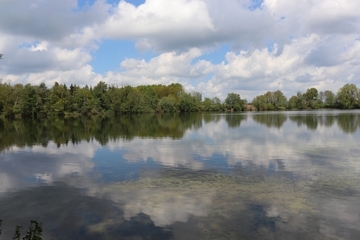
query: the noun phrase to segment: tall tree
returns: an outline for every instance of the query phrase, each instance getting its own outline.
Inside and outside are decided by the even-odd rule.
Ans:
[[[298,103],[299,101],[297,96],[293,96],[289,99],[288,104],[288,108],[291,109],[297,109],[298,107]]]
[[[285,110],[287,106],[287,99],[285,95],[284,95],[282,91],[278,90],[274,92],[273,91],[274,99],[274,105],[275,109],[280,110]]]
[[[306,105],[307,107],[315,109],[319,107],[318,101],[319,99],[318,90],[315,88],[309,88],[311,89],[307,89],[306,94],[305,92],[304,96],[306,103]]]
[[[67,110],[70,93],[67,89],[66,85],[60,85],[56,81],[54,85],[51,89],[49,95],[49,102],[51,111],[57,115],[61,115],[65,113],[66,109]]]
[[[278,90],[273,92],[268,91],[268,92],[262,95],[255,97],[252,103],[258,110],[285,110],[287,106],[287,99],[284,95],[282,91]]]
[[[329,108],[334,108],[335,106],[336,101],[336,97],[334,93],[332,91],[328,90],[327,89],[324,93],[324,107]]]
[[[101,81],[94,87],[93,91],[94,101],[95,107],[97,111],[104,111],[109,109],[109,102],[107,98],[105,97],[107,96],[106,93],[108,89],[108,87],[106,83]]]
[[[243,109],[243,105],[245,101],[241,99],[240,95],[235,93],[228,93],[228,95],[226,99],[225,98],[225,103],[229,109],[232,109],[236,111],[241,111]]]
[[[352,109],[356,107],[359,107],[359,91],[356,86],[355,84],[346,84],[341,88],[340,88],[337,94],[337,105],[339,108],[348,109]]]

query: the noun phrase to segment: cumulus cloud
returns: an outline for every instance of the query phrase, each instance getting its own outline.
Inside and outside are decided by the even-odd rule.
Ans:
[[[2,9],[0,16],[0,31],[6,34],[24,37],[31,37],[36,39],[58,41],[68,35],[76,32],[87,26],[99,23],[105,20],[110,6],[104,1],[96,1],[91,7],[85,8],[79,8],[76,0],[55,0],[51,1],[31,0],[25,2],[21,0],[5,0],[0,2],[0,9]]]
[[[120,1],[112,16],[100,27],[100,34],[112,38],[117,38],[138,39],[141,47],[148,45],[154,47],[158,50],[170,50],[195,47],[197,44],[201,44],[206,38],[208,33],[215,30],[211,20],[204,1],[194,0],[177,0],[173,1],[159,0],[148,0],[138,7],[124,1]]]
[[[1,61],[0,70],[1,78],[21,83],[34,82],[38,83],[43,81],[52,85],[55,80],[61,83],[94,84],[100,80],[113,84],[166,84],[177,82],[184,84],[185,88],[202,92],[204,96],[225,98],[228,92],[238,92],[250,102],[254,96],[266,92],[280,89],[289,97],[299,91],[304,91],[308,88],[315,87],[319,89],[336,91],[346,83],[360,83],[359,75],[360,43],[359,39],[360,21],[358,11],[360,4],[357,0],[329,1],[301,0],[295,3],[284,0],[266,0],[262,1],[236,0],[221,1],[213,0],[147,0],[137,7],[129,1],[120,1],[112,6],[103,0],[96,0],[93,5],[80,6],[76,0],[54,1],[31,0],[26,2],[18,0],[5,0],[0,2],[0,51],[5,57]],[[107,39],[132,41],[140,55],[149,51],[155,55],[151,59],[128,57],[119,62],[119,69],[109,71],[101,75],[95,72],[91,60],[94,53],[101,50],[102,45]],[[217,64],[207,58],[206,54],[221,48],[224,44],[231,46],[228,51],[217,54]]]

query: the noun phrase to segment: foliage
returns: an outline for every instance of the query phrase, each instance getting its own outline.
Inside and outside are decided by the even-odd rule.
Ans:
[[[351,109],[360,107],[360,94],[359,89],[357,89],[356,85],[352,84],[346,84],[341,88],[340,88],[337,94],[336,99],[336,103],[337,107],[344,109]]]
[[[318,90],[315,88],[309,88],[311,89],[307,89],[306,93],[304,93],[303,97],[305,100],[305,104],[306,108],[317,109],[321,106],[319,99],[319,97]]]
[[[162,98],[161,98],[158,104],[157,109],[158,111],[165,112],[174,112],[175,110],[174,104],[174,100],[170,97],[164,97]]]
[[[201,110],[209,112],[216,111],[221,111],[223,109],[223,105],[221,101],[218,97],[215,97],[211,99],[209,98],[205,98],[203,102],[203,109]]]
[[[181,84],[175,83],[168,85],[143,85],[135,87],[128,85],[124,85],[119,87],[115,85],[109,85],[101,81],[94,88],[87,86],[81,87],[71,84],[69,88],[64,84],[55,83],[49,90],[43,82],[39,85],[21,84],[17,84],[13,86],[8,82],[4,82],[0,80],[0,115],[7,118],[35,117],[52,116],[66,116],[70,115],[74,116],[83,115],[113,114],[117,115],[127,113],[164,112],[172,112],[176,111],[185,112],[192,112],[204,110],[201,93],[195,91],[185,92]],[[224,109],[220,99],[214,97],[206,111],[219,111]]]
[[[271,92],[270,91],[262,95],[255,97],[252,103],[258,110],[285,110],[287,107],[287,99],[284,95],[282,91],[278,90],[277,91]]]
[[[326,90],[324,93],[323,106],[326,108],[334,108],[336,103],[336,97],[334,93],[332,91]]]
[[[310,88],[304,93],[298,91],[296,95],[290,97],[290,98],[287,102],[286,98],[280,90],[273,92],[268,92],[262,95],[257,96],[253,99],[252,104],[259,110],[271,110],[292,109],[300,110],[305,109],[333,108],[348,109],[360,108],[360,90],[353,84],[345,84],[342,88],[341,87],[336,95],[331,91],[329,90],[319,92],[316,88]]]
[[[227,109],[237,111],[241,111],[245,102],[245,100],[242,100],[239,94],[233,93],[228,93],[227,98],[225,100],[225,105]]]
[[[25,236],[21,239],[26,240],[41,240],[42,238],[42,234],[43,230],[42,227],[42,223],[38,223],[37,221],[32,220],[31,219],[29,228]],[[16,226],[14,235],[13,235],[12,239],[15,240],[20,240],[21,238],[21,234],[20,229],[21,231],[22,226]],[[2,222],[3,222],[0,218],[0,236],[2,233]]]
[[[202,94],[194,91],[190,93],[184,93],[180,96],[179,101],[178,107],[177,107],[179,111],[184,112],[192,112],[199,111],[201,107],[202,101],[201,103],[202,98]]]
[[[241,98],[238,93],[229,93],[223,103],[218,97],[203,99],[202,93],[195,91],[185,92],[181,84],[175,83],[168,85],[143,85],[134,87],[127,85],[120,86],[110,85],[100,81],[94,88],[87,86],[82,87],[71,84],[69,88],[64,84],[55,83],[49,90],[43,82],[39,85],[23,84],[12,85],[8,82],[0,80],[0,116],[7,118],[16,118],[29,117],[34,118],[50,116],[62,116],[97,115],[112,114],[117,115],[127,113],[172,112],[223,111],[242,111],[247,100]],[[332,108],[351,109],[360,107],[360,90],[353,84],[345,84],[336,95],[329,90],[318,92],[317,88],[310,88],[304,93],[298,91],[296,95],[291,97],[288,102],[283,92],[279,90],[271,92],[269,91],[262,95],[256,96],[251,103],[259,110],[311,109],[326,108]]]

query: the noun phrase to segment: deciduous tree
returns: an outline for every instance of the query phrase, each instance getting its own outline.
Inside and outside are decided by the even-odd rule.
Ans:
[[[339,108],[348,109],[352,109],[360,106],[358,105],[359,101],[359,95],[358,90],[355,84],[346,84],[341,88],[340,88],[337,94],[336,99],[337,99],[336,103]]]

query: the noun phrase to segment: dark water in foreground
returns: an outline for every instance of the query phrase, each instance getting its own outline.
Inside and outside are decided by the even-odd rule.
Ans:
[[[44,239],[360,239],[360,111],[304,111],[300,112],[278,112],[233,114],[141,115],[124,116],[111,119],[70,119],[14,121],[0,121],[0,219],[4,220],[2,239],[11,239],[16,225],[28,226],[29,220],[33,219],[43,223]]]

